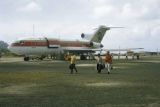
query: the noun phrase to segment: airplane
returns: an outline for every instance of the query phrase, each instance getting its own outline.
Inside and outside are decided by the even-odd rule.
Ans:
[[[24,61],[28,61],[36,56],[37,56],[41,59],[48,55],[58,54],[62,54],[70,52],[75,52],[79,54],[81,59],[84,58],[84,53],[89,53],[97,51],[102,49],[103,48],[103,44],[101,44],[101,42],[106,32],[107,31],[111,29],[113,27],[107,27],[103,25],[102,25],[98,27],[94,33],[89,35],[89,34],[82,33],[81,36],[82,40],[59,40],[59,39],[43,37],[39,38],[27,38],[18,40],[12,43],[11,44],[8,48],[12,53],[16,53],[15,54],[24,56]]]
[[[122,27],[107,27],[103,25],[100,25],[93,34],[88,34],[82,33],[81,36],[82,40],[67,40],[52,38],[43,37],[39,38],[29,38],[21,39],[17,40],[9,45],[8,49],[13,53],[17,54],[18,55],[24,56],[24,61],[28,61],[31,59],[37,58],[42,60],[47,56],[49,55],[54,56],[61,56],[62,54],[63,58],[63,59],[67,59],[65,56],[69,53],[76,53],[79,55],[81,60],[87,59],[85,58],[90,55],[92,57],[93,57],[92,53],[94,53],[98,51],[101,53],[103,51],[126,51],[131,50],[144,49],[142,48],[138,48],[120,49],[103,49],[103,45],[101,42],[106,32],[112,28],[124,28]],[[87,56],[83,55],[86,54],[87,54]],[[62,59],[61,57],[60,59]]]

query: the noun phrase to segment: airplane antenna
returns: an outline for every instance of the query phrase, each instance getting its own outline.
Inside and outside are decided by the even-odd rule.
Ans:
[[[61,38],[60,34],[58,37],[59,41]]]
[[[35,36],[35,25],[33,23],[33,36]]]

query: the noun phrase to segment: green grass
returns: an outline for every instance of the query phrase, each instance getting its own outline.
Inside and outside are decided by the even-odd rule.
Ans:
[[[160,62],[147,62],[155,60],[160,61],[160,57],[154,58],[147,58],[145,57],[138,61],[136,60],[117,60],[114,61],[114,68],[108,76],[106,70],[103,70],[101,74],[98,74],[94,66],[77,66],[79,73],[77,74],[70,74],[68,67],[68,62],[39,61],[25,62],[22,61],[14,63],[15,62],[8,62],[4,63],[0,62],[0,107],[62,107],[147,107],[156,107],[160,106]],[[95,61],[78,61],[76,65],[87,64],[96,64]]]

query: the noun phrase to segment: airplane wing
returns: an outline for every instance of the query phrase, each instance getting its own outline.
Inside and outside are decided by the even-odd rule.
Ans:
[[[123,49],[101,49],[104,51],[130,51],[134,50],[145,49],[143,48],[125,48]]]
[[[143,48],[125,48],[123,49],[92,49],[92,51],[129,51],[134,50],[145,49]]]
[[[73,53],[77,53],[81,54],[86,53],[95,53],[93,52],[97,51],[101,49],[93,50],[95,49],[65,49],[63,50],[69,52]]]
[[[119,51],[131,51],[136,50],[143,49],[145,48],[132,48],[118,49],[107,49],[99,48],[97,49],[66,49],[65,51],[73,52],[78,53],[85,53],[92,52],[93,53],[97,51],[109,51],[113,52],[114,50],[114,52]]]

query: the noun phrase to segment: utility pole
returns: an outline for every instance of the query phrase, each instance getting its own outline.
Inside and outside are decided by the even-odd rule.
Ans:
[[[119,48],[118,59],[120,59],[120,45]]]
[[[157,47],[157,56],[159,56],[159,51]]]

